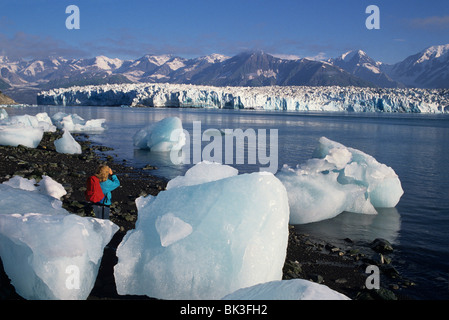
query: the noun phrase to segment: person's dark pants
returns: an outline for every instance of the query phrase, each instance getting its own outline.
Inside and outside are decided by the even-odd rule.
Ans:
[[[110,206],[96,203],[92,205],[96,218],[103,219],[109,219],[110,211]]]

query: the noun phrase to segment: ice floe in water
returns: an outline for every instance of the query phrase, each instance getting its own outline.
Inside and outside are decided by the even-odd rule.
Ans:
[[[88,133],[103,132],[105,129],[104,124],[107,119],[94,119],[86,120],[76,114],[69,114],[62,112],[58,112],[51,117],[52,121],[57,128],[61,129],[65,129],[71,132],[90,132]]]
[[[106,129],[103,125],[106,119],[99,119],[85,120],[75,114],[68,114],[61,112],[57,113],[50,118],[46,112],[36,114],[35,116],[24,114],[10,117],[4,109],[1,109],[0,118],[0,145],[9,146],[15,146],[22,145],[31,148],[36,148],[41,141],[45,132],[55,132],[57,128],[73,132],[84,132],[95,133],[102,132]]]
[[[315,158],[309,160],[296,168],[285,166],[276,175],[287,188],[290,207],[290,224],[300,224],[314,222],[332,218],[344,211],[367,214],[377,214],[376,208],[384,208],[395,207],[404,193],[399,178],[392,168],[380,163],[373,157],[359,150],[350,148],[322,136],[315,151]]]
[[[289,280],[273,281],[270,282],[259,284],[246,288],[242,288],[224,297],[223,300],[350,300],[348,297],[324,285],[302,279],[293,279]]]
[[[186,141],[185,133],[183,131],[182,122],[180,118],[176,117],[167,117],[155,123],[150,124],[136,132],[133,138],[133,143],[135,147],[142,149],[148,149],[155,152],[168,152],[174,150],[180,150],[185,145]]]

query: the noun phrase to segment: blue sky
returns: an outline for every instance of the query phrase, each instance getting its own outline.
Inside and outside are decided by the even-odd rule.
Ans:
[[[112,58],[135,59],[147,54],[173,54],[188,58],[217,53],[232,55],[249,50],[261,50],[274,54],[293,55],[301,57],[331,58],[353,49],[362,49],[375,59],[388,63],[395,63],[430,46],[449,43],[449,0],[406,0],[320,0],[312,1],[290,0],[236,0],[225,1],[205,0],[185,1],[171,0],[158,1],[146,0],[129,0],[125,1],[111,0],[2,0],[0,7],[0,54],[12,57],[40,58],[48,55],[70,57],[91,57],[103,54]],[[380,30],[368,30],[364,24],[369,15],[364,12],[369,5],[377,5],[380,10]],[[64,24],[69,15],[64,12],[69,5],[77,5],[80,11],[80,30],[68,30]]]

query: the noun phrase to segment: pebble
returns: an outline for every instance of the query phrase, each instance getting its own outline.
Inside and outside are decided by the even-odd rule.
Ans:
[[[393,252],[393,248],[391,244],[391,243],[384,239],[380,238],[376,238],[370,245],[371,248],[375,251],[379,253],[386,253]]]
[[[155,166],[153,166],[149,164],[148,164],[142,169],[145,170],[154,170],[159,169]]]
[[[342,284],[347,283],[348,280],[344,278],[338,278],[340,279],[336,279],[335,282],[339,284]]]
[[[309,280],[314,282],[320,284],[324,283],[324,279],[323,276],[316,274],[311,274],[313,275],[309,275]]]

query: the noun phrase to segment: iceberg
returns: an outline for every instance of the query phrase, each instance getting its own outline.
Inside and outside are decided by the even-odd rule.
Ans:
[[[54,126],[51,119],[46,112],[42,112],[44,113],[39,113],[35,116],[38,121],[40,128],[41,126],[44,130],[44,132],[55,132],[56,130],[56,126]]]
[[[63,186],[59,183],[54,180],[50,177],[45,175],[43,175],[41,180],[37,185],[37,191],[43,194],[46,194],[54,198],[59,199],[63,196],[67,194],[67,192]]]
[[[38,213],[29,213],[25,214],[6,214],[0,215],[0,255],[6,272],[17,293],[26,299],[41,300],[63,300],[86,299],[93,287],[96,279],[104,248],[118,229],[116,225],[108,220],[101,220],[93,218],[85,218],[72,214],[53,215]]]
[[[0,255],[5,271],[17,293],[26,299],[46,300],[51,299],[86,299],[94,286],[104,248],[118,230],[118,226],[110,221],[77,216],[68,212],[62,208],[62,202],[47,194],[15,188],[5,184],[0,184]],[[44,182],[48,192],[54,195],[54,190],[48,186],[56,186],[55,182],[49,180]]]
[[[301,224],[319,221],[332,218],[345,211],[376,214],[375,209],[365,200],[365,189],[357,186],[347,186],[340,184],[337,180],[338,174],[333,172],[327,173],[311,173],[299,171],[284,167],[277,175],[287,189],[288,193],[290,208],[290,224]],[[363,204],[361,210],[352,209],[355,200]],[[366,206],[368,210],[362,210]]]
[[[89,132],[91,133],[102,132],[106,129],[103,125],[106,119],[96,119],[86,120],[76,114],[69,114],[62,112],[58,112],[52,116],[51,119],[54,125],[61,130],[64,129],[70,132]]]
[[[346,150],[351,153],[352,159],[348,161],[341,172],[339,178],[342,184],[354,184],[366,187],[368,197],[373,206],[377,208],[391,208],[397,205],[404,192],[402,188],[401,183],[398,176],[392,168],[384,164],[380,163],[373,157],[359,150],[348,147],[323,137],[319,141],[319,145],[315,152],[316,157],[324,158],[325,161],[332,162],[329,158],[333,152],[337,152],[340,150]]]
[[[347,296],[329,288],[327,286],[303,279],[292,279],[290,280],[272,281],[245,288],[240,289],[222,298],[224,300],[351,300]]]
[[[42,112],[44,113],[39,113],[34,116],[26,114],[24,115],[19,115],[10,117],[6,114],[3,118],[2,124],[18,125],[22,125],[26,127],[29,127],[41,129],[45,132],[56,132],[56,127],[52,123],[50,118],[46,112]]]
[[[375,158],[356,149],[346,147],[341,144],[322,137],[314,153],[314,158],[309,160],[304,165],[298,165],[296,169],[284,165],[282,169],[276,175],[287,188],[290,207],[290,224],[301,224],[319,221],[332,218],[345,211],[350,212],[368,214],[377,214],[376,208],[388,208],[395,207],[404,193],[399,178],[392,168],[378,162]]]
[[[62,201],[47,194],[43,194],[39,192],[33,192],[37,190],[23,190],[24,186],[22,184],[20,189],[3,183],[0,186],[0,215],[5,214],[11,214],[18,213],[16,214],[38,213],[55,215],[56,214],[68,214],[69,212],[62,208]],[[29,183],[27,186],[31,187]],[[20,198],[20,201],[16,200]]]
[[[52,123],[50,118],[46,112],[42,112],[44,113],[39,113],[34,116],[26,114],[24,115],[19,115],[10,117],[8,121],[11,124],[22,124],[27,127],[38,128],[42,129],[45,132],[56,132],[56,127]]]
[[[44,132],[55,132],[57,128],[71,132],[89,132],[93,133],[105,131],[103,125],[106,119],[94,119],[85,121],[84,119],[75,114],[67,114],[62,112],[58,112],[50,118],[47,113],[39,113],[34,116],[28,115],[13,116],[9,117],[6,111],[2,111],[0,119],[0,145],[16,146],[21,145],[32,148],[36,148],[39,144],[43,137]],[[69,152],[60,151],[64,153],[81,153],[81,151],[70,138],[67,134],[63,143],[61,140],[61,151],[63,145],[71,147],[65,148]]]
[[[61,138],[54,141],[55,148],[58,153],[71,154],[80,154],[82,153],[82,149],[80,144],[74,139],[70,133],[70,131],[66,129],[63,129],[63,134]]]
[[[0,121],[2,120],[6,120],[9,116],[5,109],[1,108],[3,109],[0,109]]]
[[[167,152],[179,150],[186,144],[186,137],[183,131],[182,122],[178,117],[167,117],[153,124],[151,124],[136,132],[133,138],[133,143],[135,147],[142,149],[148,149],[155,152]]]
[[[22,145],[31,148],[36,148],[39,144],[43,137],[44,130],[40,128],[30,127],[23,124],[16,124],[0,123],[0,145],[7,146],[12,146],[17,147],[18,145]]]
[[[36,191],[37,189],[36,184],[36,180],[34,179],[27,179],[20,176],[14,176],[8,180],[3,182],[4,185],[7,185],[14,188],[30,191]]]
[[[218,180],[238,175],[238,170],[230,166],[204,160],[205,161],[200,162],[188,170],[186,172],[184,176],[179,176],[172,179],[167,183],[166,188],[167,190],[172,188],[186,186],[195,185],[199,184]]]
[[[56,129],[47,113],[38,113],[36,116],[26,115],[15,116],[9,117],[7,113],[3,110],[0,117],[0,145],[14,146],[23,145],[30,148],[36,148],[42,139],[44,132],[55,132]]]
[[[256,284],[281,279],[287,248],[289,210],[286,189],[272,173],[258,173],[235,175],[225,178],[197,184],[173,187],[160,193],[155,197],[141,197],[136,200],[138,211],[138,218],[135,229],[128,232],[117,249],[118,264],[113,268],[118,294],[140,294],[163,299],[218,299],[240,288],[251,286]]]
[[[45,195],[48,195],[54,198],[59,199],[67,193],[67,192],[62,185],[54,180],[50,176],[43,175],[41,181],[37,184],[35,179],[27,179],[19,176],[15,176],[7,181],[2,183],[11,187],[28,191],[35,191]]]

